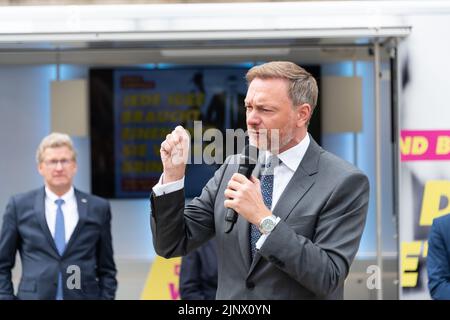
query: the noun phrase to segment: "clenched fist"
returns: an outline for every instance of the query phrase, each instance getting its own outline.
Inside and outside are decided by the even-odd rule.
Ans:
[[[181,126],[177,126],[171,133],[167,135],[165,140],[161,144],[160,153],[163,166],[163,184],[178,180],[184,177],[189,154],[190,137],[186,130]]]

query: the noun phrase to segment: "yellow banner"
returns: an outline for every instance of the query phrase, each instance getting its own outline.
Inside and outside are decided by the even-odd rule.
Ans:
[[[157,256],[151,267],[147,278],[145,286],[141,294],[141,300],[180,300],[179,289],[179,274],[181,262],[181,258],[166,259],[159,256]]]

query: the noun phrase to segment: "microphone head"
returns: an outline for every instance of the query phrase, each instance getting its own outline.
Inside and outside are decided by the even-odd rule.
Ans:
[[[239,159],[239,165],[238,172],[244,175],[248,178],[249,178],[256,165],[258,161],[258,149],[254,146],[250,145],[246,145]]]
[[[259,152],[258,148],[252,145],[248,144],[244,146],[244,148],[240,157],[240,164],[249,165],[255,165],[258,161]]]

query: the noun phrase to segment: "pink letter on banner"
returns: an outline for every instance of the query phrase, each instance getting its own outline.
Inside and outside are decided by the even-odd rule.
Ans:
[[[177,286],[173,283],[169,283],[169,287],[170,295],[172,300],[176,300],[180,298],[180,294],[178,289]]]
[[[450,160],[450,130],[403,130],[401,133],[400,149],[401,153],[401,161],[437,160]]]

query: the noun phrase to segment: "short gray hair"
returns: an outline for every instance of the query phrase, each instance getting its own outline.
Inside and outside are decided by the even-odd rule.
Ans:
[[[76,162],[77,155],[73,145],[73,143],[69,135],[61,133],[54,132],[43,138],[37,150],[36,155],[36,160],[39,165],[43,160],[43,154],[47,148],[56,148],[65,146],[69,148],[73,155],[72,160]]]
[[[256,78],[265,79],[277,78],[288,80],[290,84],[288,91],[289,96],[294,106],[295,106],[307,103],[311,106],[311,113],[317,105],[318,95],[318,89],[317,82],[311,74],[301,67],[289,61],[274,61],[253,67],[246,73],[246,79],[248,84]]]

